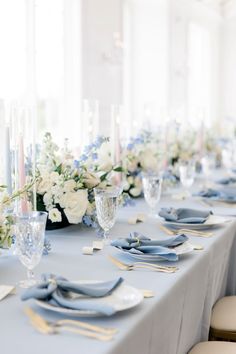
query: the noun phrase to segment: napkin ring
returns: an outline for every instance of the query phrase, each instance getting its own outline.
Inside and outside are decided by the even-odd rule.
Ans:
[[[48,280],[50,284],[57,286],[57,282],[55,278],[49,278],[49,280]]]
[[[137,247],[141,245],[140,239],[138,238],[134,238],[134,240],[138,243]]]

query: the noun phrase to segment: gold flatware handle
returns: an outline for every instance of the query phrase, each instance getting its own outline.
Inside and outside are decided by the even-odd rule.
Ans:
[[[146,298],[151,298],[155,296],[154,292],[152,290],[144,289],[139,289],[142,293],[145,299]]]
[[[182,232],[191,233],[193,235],[204,237],[210,237],[214,234],[211,232],[207,232],[196,230],[189,229],[185,228],[175,229],[177,230],[171,230],[166,227],[162,225],[160,225],[159,228],[169,235],[175,235]]]
[[[58,327],[58,330],[64,330],[73,333],[82,335],[90,338],[97,339],[101,341],[109,341],[113,339],[113,335],[107,335],[94,332],[82,329],[76,328],[69,326],[64,325]]]
[[[35,328],[40,332],[44,334],[54,334],[59,332],[59,329],[64,329],[64,330],[83,335],[89,337],[97,339],[103,341],[107,341],[112,339],[114,333],[100,333],[89,330],[75,328],[71,325],[68,325],[60,323],[63,320],[51,323],[45,320],[45,319],[28,307],[27,306],[24,310],[34,328]],[[101,328],[99,327],[87,324],[90,326],[94,327],[94,329]],[[77,322],[72,320],[68,320],[68,322]]]
[[[169,235],[173,235],[176,233],[174,231],[170,230],[166,227],[163,225],[159,225],[159,228],[163,231]]]
[[[136,262],[131,265],[126,264],[116,259],[110,255],[108,255],[108,257],[112,263],[116,265],[119,269],[126,270],[132,270],[136,268],[145,268],[151,270],[162,272],[171,273],[175,272],[177,269],[177,267],[169,267],[154,265],[148,264],[150,263],[140,262]]]
[[[79,327],[93,331],[98,333],[107,334],[114,334],[118,332],[118,330],[114,328],[105,328],[98,326],[92,325],[88,323],[80,321],[67,319],[63,319],[55,322],[56,325],[69,325]]]

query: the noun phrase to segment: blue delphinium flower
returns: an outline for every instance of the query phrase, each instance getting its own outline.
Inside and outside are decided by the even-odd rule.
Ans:
[[[93,153],[92,155],[92,159],[95,160],[99,159],[98,158],[98,154],[97,153]]]
[[[51,250],[51,243],[46,237],[44,241],[43,255],[48,255]]]
[[[75,159],[73,164],[76,169],[79,169],[80,165],[80,161],[76,160]]]

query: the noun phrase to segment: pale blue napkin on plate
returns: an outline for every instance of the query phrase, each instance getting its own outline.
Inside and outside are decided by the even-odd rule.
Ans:
[[[194,209],[186,208],[176,208],[178,209],[172,208],[162,208],[159,213],[159,216],[163,217],[166,221],[174,222],[179,223],[200,224],[204,223],[207,219],[212,213],[211,211],[206,211]]]
[[[174,247],[183,243],[187,241],[188,237],[183,234],[171,237],[156,240],[152,240],[149,238],[137,232],[132,232],[128,238],[122,238],[112,241],[111,245],[117,248],[130,254],[143,255],[141,254],[150,255],[155,255],[162,258],[170,261],[174,261],[178,259],[175,250],[168,247]]]
[[[236,202],[236,189],[232,188],[226,188],[218,190],[213,189],[209,189],[201,191],[195,195],[200,196],[205,198],[209,198],[213,200],[216,200],[228,202]]]
[[[107,315],[111,315],[115,313],[115,309],[104,302],[96,301],[96,298],[100,298],[110,294],[124,281],[121,277],[111,281],[90,283],[87,284],[83,283],[73,283],[62,277],[51,274],[43,274],[43,282],[28,289],[22,294],[21,299],[24,301],[30,299],[36,299],[51,303],[56,306],[77,310],[84,310],[95,311]],[[84,298],[73,298],[68,294],[71,293],[85,295],[91,298],[94,298],[94,301],[88,301]]]
[[[218,184],[227,185],[236,183],[236,177],[224,177],[226,178],[222,178],[216,181]]]

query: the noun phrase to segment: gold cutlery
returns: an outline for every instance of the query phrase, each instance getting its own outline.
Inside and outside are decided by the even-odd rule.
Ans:
[[[144,289],[139,289],[142,293],[145,299],[146,298],[151,298],[155,296],[154,292],[152,290]]]
[[[110,255],[108,257],[112,263],[116,265],[119,269],[124,270],[133,270],[137,268],[149,269],[150,270],[168,273],[175,273],[178,268],[174,266],[160,266],[152,263],[140,262],[135,262],[131,264],[133,265],[129,265],[118,260]]]
[[[192,244],[192,245],[195,251],[196,250],[204,250],[204,247],[202,245],[198,244]]]
[[[60,320],[53,322],[48,322],[41,316],[30,308],[26,307],[24,310],[34,328],[35,328],[40,332],[44,334],[54,334],[59,333],[60,330],[63,330],[89,337],[103,341],[108,341],[112,339],[114,334],[118,331],[115,329],[109,329],[97,326],[91,325],[87,323],[79,321],[73,320]]]
[[[175,229],[177,230],[171,230],[163,225],[159,225],[160,229],[162,230],[169,235],[176,235],[180,233],[188,233],[193,235],[194,236],[205,237],[207,238],[213,236],[213,233],[211,232],[201,231],[197,230],[193,230],[185,228]]]

